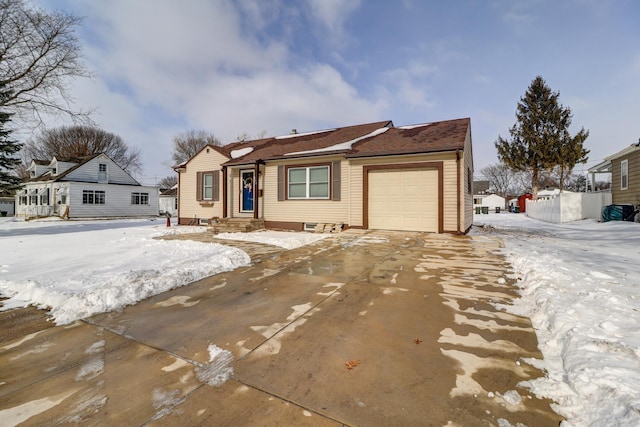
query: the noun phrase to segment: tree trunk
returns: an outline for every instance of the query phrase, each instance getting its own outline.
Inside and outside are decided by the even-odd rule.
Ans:
[[[537,200],[538,187],[538,183],[539,171],[536,167],[532,171],[532,200]]]

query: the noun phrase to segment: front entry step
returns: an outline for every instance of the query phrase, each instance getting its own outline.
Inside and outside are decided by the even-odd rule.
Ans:
[[[244,218],[222,218],[211,222],[211,224],[208,228],[208,231],[216,234],[224,232],[248,232],[265,229],[264,219]]]

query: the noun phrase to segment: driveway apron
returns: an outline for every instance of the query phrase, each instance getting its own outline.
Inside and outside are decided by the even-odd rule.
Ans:
[[[0,346],[0,425],[48,425],[80,422],[89,425],[341,425],[356,426],[477,425],[557,425],[562,419],[550,409],[550,402],[535,397],[518,384],[543,375],[524,360],[542,358],[529,320],[496,308],[495,304],[509,305],[517,295],[497,238],[411,233],[351,230],[291,251],[254,246],[254,264],[155,296],[123,310],[30,334]]]

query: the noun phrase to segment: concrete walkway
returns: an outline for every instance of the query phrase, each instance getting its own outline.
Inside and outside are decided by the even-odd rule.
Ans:
[[[521,358],[541,358],[529,320],[495,309],[491,303],[509,303],[515,295],[504,258],[499,253],[501,242],[490,238],[408,233],[348,231],[294,251],[255,245],[252,266],[211,277],[148,299],[118,312],[99,315],[68,325],[46,329],[0,344],[0,425],[54,425],[72,423],[127,426],[226,425],[341,426],[498,425],[500,419],[532,426],[557,426],[561,420],[549,407],[549,402],[533,397],[517,383],[542,375]]]

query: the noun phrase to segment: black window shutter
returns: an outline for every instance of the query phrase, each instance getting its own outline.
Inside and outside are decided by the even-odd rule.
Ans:
[[[334,161],[332,165],[332,201],[341,201],[341,161]]]
[[[277,197],[278,201],[284,201],[286,192],[285,185],[285,170],[284,165],[279,165],[278,168],[278,175],[277,179],[278,183],[278,193]]]

